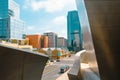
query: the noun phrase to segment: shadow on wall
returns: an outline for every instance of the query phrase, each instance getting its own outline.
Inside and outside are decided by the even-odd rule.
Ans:
[[[41,80],[41,77],[45,66],[48,59],[48,57],[44,55],[31,52],[24,51],[19,49],[8,47],[6,47],[2,45],[0,45],[0,80]]]

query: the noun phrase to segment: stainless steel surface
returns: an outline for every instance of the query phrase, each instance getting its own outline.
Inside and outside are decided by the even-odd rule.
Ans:
[[[18,49],[7,47],[0,45],[0,80],[41,80],[42,74],[45,66],[48,59],[48,57],[41,54],[34,53],[30,52],[28,52]]]
[[[88,62],[91,69],[99,76],[98,64],[97,63],[95,52],[93,43],[92,36],[89,23],[87,14],[84,2],[84,0],[76,0],[77,6],[79,17],[80,22],[82,30],[83,38],[83,48],[87,51],[85,53],[80,56],[82,57],[89,58],[85,60],[89,61]]]
[[[120,62],[119,64],[120,53],[119,55],[120,51],[119,47],[120,45],[120,36],[119,38],[120,32],[120,0],[83,0],[85,1],[85,5],[86,7],[89,20],[91,33],[92,35],[93,43],[95,51],[96,57],[98,64],[100,76],[101,80],[120,80],[119,72],[120,70]],[[83,33],[85,37],[86,37],[85,33],[86,31],[84,30],[90,27],[83,28]],[[93,65],[90,65],[91,68],[94,69],[94,64],[92,63]],[[94,53],[93,50],[91,49],[91,52]],[[86,38],[89,40],[90,40],[90,38]],[[91,63],[93,60],[89,62]],[[82,0],[77,0],[80,1]],[[95,59],[94,61],[96,61]],[[91,55],[90,56],[91,58]]]

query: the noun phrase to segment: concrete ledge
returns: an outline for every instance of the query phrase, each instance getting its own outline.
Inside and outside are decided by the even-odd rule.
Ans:
[[[8,47],[1,45],[0,46],[0,80],[41,80],[41,77],[45,66],[48,59],[48,57],[44,55],[36,53],[30,52],[29,52],[22,50],[14,48]]]
[[[69,72],[68,73],[69,80],[81,80],[82,78],[81,67],[80,63],[82,62],[80,62],[81,58],[80,60],[81,54],[82,56],[84,52],[85,54],[86,50],[83,50],[76,53],[76,58],[74,59],[76,59],[74,64],[73,65],[73,66]]]
[[[74,63],[72,68],[71,69],[68,73],[69,80],[80,80],[82,78],[81,75],[80,62],[80,58],[78,57],[76,57],[75,63]]]

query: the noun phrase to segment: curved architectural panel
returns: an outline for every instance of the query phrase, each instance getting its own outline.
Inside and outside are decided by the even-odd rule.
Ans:
[[[13,48],[7,47],[0,45],[0,80],[41,80],[41,77],[45,66],[48,59],[48,57],[44,55],[30,52],[28,52],[21,50]]]
[[[76,56],[75,59],[75,61],[73,65],[74,65],[68,73],[69,80],[81,80],[82,78],[81,70],[80,67],[81,69],[80,64],[80,56]]]
[[[120,0],[84,0],[87,11],[89,21],[90,25],[91,32],[93,40],[94,47],[96,55],[96,57],[98,64],[100,76],[101,80],[118,80],[120,79],[119,75],[120,67],[119,60],[120,56],[119,52],[120,54],[119,44],[120,46],[120,36],[119,38],[120,32],[119,33],[120,29]],[[78,8],[79,10],[81,6],[79,6],[79,5],[81,1],[83,2],[83,0],[79,0],[78,1]],[[84,35],[86,34],[84,33],[83,33]]]
[[[83,37],[83,47],[86,51],[85,55],[88,56],[88,60],[87,60],[91,69],[99,76],[99,72],[96,58],[95,54],[94,45],[93,47],[93,42],[91,34],[90,27],[87,14],[86,12],[85,3],[84,5],[84,0],[76,0],[78,10],[79,16],[79,18],[81,25]]]

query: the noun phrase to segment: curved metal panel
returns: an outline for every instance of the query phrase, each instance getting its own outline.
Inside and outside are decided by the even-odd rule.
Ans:
[[[78,12],[79,14],[79,18],[81,25],[83,37],[83,47],[86,51],[85,55],[88,57],[88,62],[91,69],[99,76],[98,64],[97,63],[95,52],[93,44],[93,40],[92,39],[90,27],[87,14],[84,2],[84,0],[76,0]]]
[[[99,69],[101,80],[118,80],[120,79],[119,75],[120,67],[119,60],[120,56],[119,52],[120,53],[119,47],[120,43],[120,36],[119,38],[120,32],[120,0],[84,0],[87,11],[88,16],[90,25],[92,35],[94,47],[96,55],[96,58],[98,63]]]

